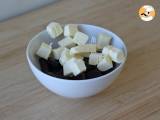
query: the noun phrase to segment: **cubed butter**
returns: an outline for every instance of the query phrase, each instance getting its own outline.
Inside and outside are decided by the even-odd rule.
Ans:
[[[108,54],[109,56],[109,51],[111,50],[113,46],[109,45],[105,47],[102,49],[102,54],[107,56]]]
[[[97,65],[103,58],[103,57],[102,53],[91,53],[89,57],[89,64],[92,65]]]
[[[41,44],[39,48],[36,53],[37,56],[38,54],[38,56],[43,58],[47,60],[49,57],[51,53],[52,49],[53,48],[49,45],[45,43],[41,43]]]
[[[111,41],[112,37],[109,35],[105,33],[100,33],[99,35],[98,33],[97,40],[97,48],[100,49],[104,48],[104,47],[109,45]]]
[[[78,25],[74,24],[67,24],[66,26],[65,24],[64,31],[64,36],[69,37],[75,37],[73,36],[77,33],[75,32],[78,32]]]
[[[96,52],[96,45],[94,44],[84,44],[86,45],[81,45],[74,47],[73,46],[70,50],[70,54],[72,55],[84,53]]]
[[[66,62],[72,58],[72,56],[70,54],[70,50],[66,48],[62,51],[59,61],[62,66],[66,63],[64,62]]]
[[[123,63],[125,60],[125,56],[122,50],[113,46],[109,46],[104,48],[103,49],[102,54],[106,55],[110,54],[109,55],[114,62],[119,63]]]
[[[76,33],[73,40],[76,44],[81,45],[82,45],[86,44],[89,38],[88,35],[85,34],[81,32],[76,32]]]
[[[66,75],[66,72],[65,71],[68,69],[68,71],[72,71],[73,75],[76,76],[85,71],[86,71],[86,67],[84,61],[80,59],[73,58],[71,59],[64,64],[65,68],[66,66],[64,73]],[[69,72],[67,72],[67,75],[71,73]]]
[[[49,24],[46,29],[51,38],[53,38],[53,39],[59,36],[63,33],[63,30],[60,24],[55,22],[53,22]]]
[[[52,50],[53,51],[53,55],[56,60],[59,60],[60,57],[62,52],[65,48],[64,47],[60,47]]]
[[[105,71],[111,69],[113,66],[112,61],[110,57],[111,56],[105,56],[98,64],[97,66],[98,70],[103,71]]]
[[[73,74],[72,70],[70,66],[71,66],[70,62],[67,61],[63,66],[63,74],[64,76],[71,75]]]
[[[70,37],[66,37],[60,41],[58,41],[58,45],[62,47],[66,47],[70,48],[75,46],[77,44],[74,43],[72,38]]]

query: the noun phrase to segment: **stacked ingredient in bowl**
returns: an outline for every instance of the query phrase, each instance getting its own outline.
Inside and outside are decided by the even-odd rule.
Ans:
[[[125,57],[123,52],[122,50],[111,45],[112,36],[109,35],[105,33],[100,33],[96,36],[96,40],[92,43],[94,41],[90,40],[90,36],[89,36],[78,29],[78,25],[74,24],[68,24],[64,26],[64,29],[59,23],[53,22],[48,25],[46,29],[49,35],[52,39],[54,42],[58,36],[63,36],[63,40],[55,41],[59,44],[58,48],[52,48],[52,42],[49,44],[43,42],[40,46],[36,53],[36,54],[39,58],[40,66],[42,71],[49,75],[60,78],[65,79],[78,80],[89,79],[101,76],[106,74],[114,70],[117,66],[125,61]]]

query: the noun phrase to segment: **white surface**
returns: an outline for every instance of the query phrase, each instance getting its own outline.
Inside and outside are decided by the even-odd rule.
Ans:
[[[123,67],[124,63],[122,64],[117,68],[113,71],[107,74],[100,77],[95,78],[91,79],[83,80],[66,80],[58,78],[53,77],[43,73],[43,72],[40,71],[38,62],[35,57],[35,53],[38,48],[43,41],[48,42],[51,40],[46,31],[43,31],[40,33],[31,40],[28,45],[26,52],[27,59],[30,67],[33,73],[36,77],[39,82],[40,82],[47,88],[51,91],[59,95],[64,96],[70,98],[80,98],[85,97],[92,96],[100,92],[109,86],[115,79],[120,73]],[[83,25],[79,25],[79,27],[84,33],[89,34],[87,35],[94,34],[96,37],[97,35],[97,34],[102,32],[110,34],[113,37],[112,44],[117,47],[123,50],[125,54],[126,58],[127,56],[127,50],[122,40],[117,36],[113,33],[105,29],[98,27],[90,25],[86,25],[82,24]]]
[[[23,13],[28,11],[39,7],[50,3],[54,1],[57,1],[55,0],[0,0],[0,20],[4,20],[9,18]]]

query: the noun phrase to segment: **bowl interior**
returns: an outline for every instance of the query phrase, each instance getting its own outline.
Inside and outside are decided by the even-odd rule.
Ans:
[[[63,38],[63,36],[61,36],[57,38],[55,39],[57,40],[53,40],[48,34],[46,30],[45,30],[41,32],[34,37],[29,43],[27,47],[27,52],[26,50],[27,57],[31,62],[34,66],[40,70],[39,61],[38,63],[38,58],[35,54],[39,47],[42,42],[48,43],[48,45],[51,41],[53,44],[53,48],[57,48],[58,46],[57,41]],[[123,42],[117,35],[110,31],[106,29],[99,27],[91,25],[81,24],[79,25],[78,26],[80,31],[81,31],[87,34],[88,36],[89,34],[89,40],[91,40],[91,37],[95,37],[100,33],[106,33],[112,36],[113,38],[111,44],[118,48],[122,49],[125,55],[126,58],[127,56],[127,50],[125,44]]]

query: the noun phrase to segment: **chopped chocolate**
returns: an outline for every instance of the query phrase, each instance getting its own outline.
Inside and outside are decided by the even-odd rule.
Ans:
[[[48,59],[47,63],[49,68],[49,71],[53,72],[57,72],[62,71],[63,67],[61,65],[58,60],[52,59]],[[62,74],[63,76],[63,71]]]
[[[98,49],[100,50],[97,50],[97,53],[102,53],[102,50]]]
[[[100,71],[96,68],[95,68],[91,70],[87,70],[85,73],[86,80],[87,79],[89,79],[98,77],[104,75],[100,72],[102,71]]]
[[[88,64],[89,59],[85,57],[84,56],[84,60],[85,64]]]
[[[47,60],[43,59],[44,58],[39,58],[40,67],[42,71],[42,72],[47,73],[49,72],[49,66],[48,68]]]
[[[58,60],[56,60],[49,58],[48,60],[42,59],[44,58],[39,58],[39,61],[42,72],[43,72],[51,76],[63,79],[74,80],[81,80],[90,79],[102,76],[103,75],[107,74],[115,69],[119,64],[118,64],[114,62],[113,63],[113,68],[110,69],[104,72],[100,71],[95,67],[97,66],[89,65],[88,60],[88,58],[84,58],[85,63],[87,70],[84,72],[76,76],[71,75],[65,76],[63,74],[63,68],[60,64]]]
[[[87,79],[85,77],[85,73],[82,73],[76,76],[68,76],[64,77],[64,79],[75,80],[82,80]]]
[[[88,61],[90,60],[88,58],[84,58],[85,63],[87,70],[85,71],[91,71],[89,70],[95,69],[96,66],[92,65],[90,65]]]

